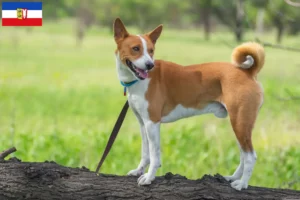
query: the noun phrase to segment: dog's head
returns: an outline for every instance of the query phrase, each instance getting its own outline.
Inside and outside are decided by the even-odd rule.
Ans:
[[[160,25],[150,32],[142,35],[132,35],[128,33],[124,25],[121,20],[122,19],[117,18],[114,23],[113,27],[114,31],[114,38],[117,45],[117,52],[122,63],[132,72],[134,76],[141,80],[142,80],[148,77],[148,71],[154,67],[154,62],[153,55],[154,57],[155,44],[160,35],[164,26]]]

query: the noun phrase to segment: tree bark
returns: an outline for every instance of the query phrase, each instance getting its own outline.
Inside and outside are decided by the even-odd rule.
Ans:
[[[82,43],[84,39],[87,29],[91,27],[95,22],[95,17],[91,10],[92,4],[92,2],[89,2],[81,0],[78,8],[77,9],[77,14],[76,12],[77,18],[76,37],[76,42],[77,46],[81,46]]]
[[[274,19],[274,22],[277,29],[276,41],[279,45],[281,43],[283,35],[284,27],[284,23],[282,18],[278,16]]]
[[[236,9],[237,9],[236,22],[236,28],[235,33],[237,42],[241,42],[242,40],[243,34],[243,30],[244,14],[244,0],[237,0],[237,4]]]
[[[190,180],[182,176],[169,173],[161,177],[157,177],[151,185],[138,187],[137,182],[137,177],[120,176],[101,174],[97,175],[96,173],[90,171],[86,168],[70,168],[59,165],[53,162],[35,163],[21,162],[15,158],[0,163],[0,200],[31,199],[49,200],[53,199],[74,200],[81,199],[79,200],[124,199],[136,200],[165,199],[175,200],[184,199],[208,199],[212,200],[217,199],[233,200],[254,199],[300,199],[300,191],[296,191],[284,189],[274,189],[249,186],[248,190],[237,191],[230,187],[229,183],[220,175],[211,176],[205,174],[201,179],[195,180]]]
[[[264,30],[264,22],[265,8],[258,8],[256,19],[256,28],[255,33],[256,31],[256,36],[257,38],[261,36],[263,34]]]
[[[211,0],[207,0],[203,3],[205,4],[198,10],[200,10],[200,14],[203,22],[204,32],[204,36],[205,40],[209,40],[210,39],[211,27],[211,14],[212,6],[212,2]]]

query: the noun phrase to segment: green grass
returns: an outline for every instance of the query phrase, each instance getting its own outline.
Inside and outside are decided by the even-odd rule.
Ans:
[[[94,170],[103,151],[111,130],[125,100],[122,93],[123,89],[120,85],[116,75],[114,54],[115,46],[112,36],[107,29],[94,28],[89,31],[81,49],[76,47],[73,24],[65,22],[55,23],[46,22],[43,27],[33,28],[31,33],[24,28],[1,27],[0,48],[0,149],[5,149],[14,145],[19,150],[13,155],[25,161],[39,161],[52,160],[60,164],[73,167],[85,166]],[[253,141],[258,157],[254,172],[249,184],[258,186],[300,189],[300,112],[299,101],[282,101],[277,98],[288,98],[287,89],[300,97],[300,53],[266,48],[266,64],[258,77],[265,89],[265,100],[253,132]],[[157,174],[158,176],[170,171],[194,179],[200,178],[205,174],[216,174],[228,175],[234,172],[239,162],[239,154],[234,135],[228,119],[218,119],[211,115],[206,115],[181,120],[175,123],[163,125],[161,133],[162,165]],[[173,61],[184,65],[212,61],[230,61],[231,49],[223,42],[236,46],[232,34],[225,32],[214,33],[210,42],[203,40],[200,30],[170,30],[166,27],[157,44],[156,58]],[[123,175],[137,166],[140,158],[140,137],[138,123],[130,110],[119,135],[103,167],[102,172]],[[286,37],[283,44],[296,47],[300,45],[300,37]],[[268,34],[261,38],[272,43],[274,39],[273,34]],[[247,33],[246,39],[253,39],[253,33]],[[136,29],[128,29],[138,34]]]

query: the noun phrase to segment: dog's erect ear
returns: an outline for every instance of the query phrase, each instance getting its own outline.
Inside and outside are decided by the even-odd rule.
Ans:
[[[152,31],[148,33],[147,34],[153,43],[154,44],[155,44],[161,33],[163,28],[163,25],[161,24]]]
[[[125,39],[128,35],[129,37],[129,34],[126,29],[123,23],[120,18],[116,18],[114,22],[113,28],[114,32],[114,37],[116,42],[117,42],[122,39]]]

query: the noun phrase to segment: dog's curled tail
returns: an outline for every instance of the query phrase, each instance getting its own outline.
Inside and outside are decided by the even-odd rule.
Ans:
[[[238,46],[233,50],[232,55],[232,63],[236,66],[240,68],[244,69],[253,76],[256,76],[258,73],[262,68],[264,64],[265,56],[264,48],[260,44],[253,42],[247,42]]]

